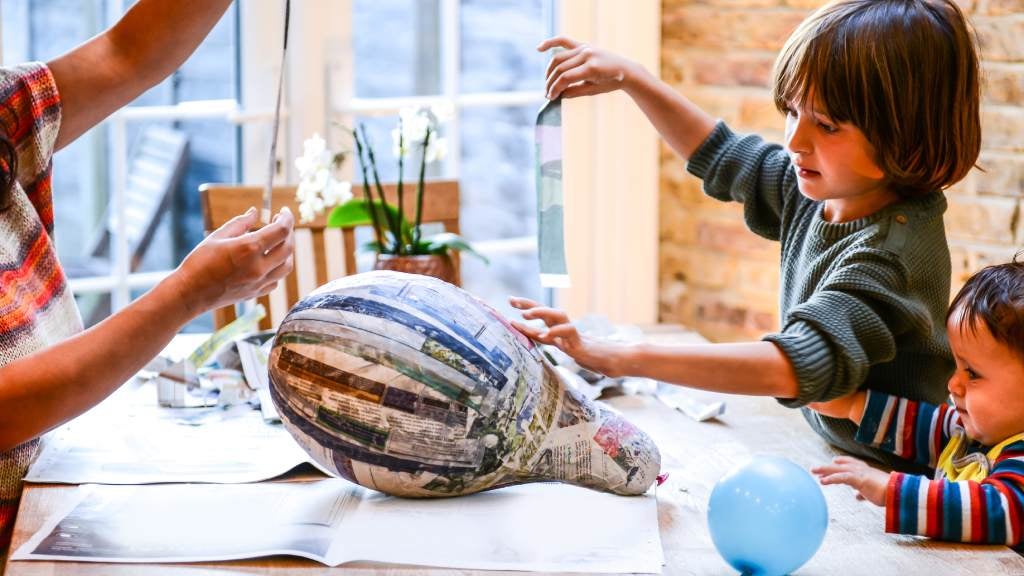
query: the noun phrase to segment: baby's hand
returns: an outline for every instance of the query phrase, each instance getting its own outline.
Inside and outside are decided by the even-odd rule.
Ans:
[[[553,47],[560,47],[566,49],[554,55],[547,68],[546,83],[546,91],[548,99],[553,99],[559,96],[566,98],[599,94],[622,88],[634,63],[627,59],[607,51],[593,47],[563,36],[558,36],[544,41],[537,47],[537,51],[545,51]]]
[[[610,346],[598,344],[582,337],[565,312],[561,310],[542,306],[538,303],[528,299],[512,297],[509,303],[514,307],[524,311],[522,315],[525,319],[542,319],[548,328],[535,328],[513,320],[512,325],[528,337],[540,343],[552,345],[560,349],[585,368],[611,376],[615,376],[613,355]]]
[[[859,424],[862,416],[866,399],[866,392],[859,391],[852,394],[825,402],[816,402],[807,404],[809,408],[826,416],[844,419],[849,419]]]
[[[858,498],[865,499],[880,507],[885,505],[886,495],[890,474],[874,468],[859,459],[840,455],[829,464],[812,468],[811,472],[818,476],[822,485],[841,484],[847,485],[858,491]]]

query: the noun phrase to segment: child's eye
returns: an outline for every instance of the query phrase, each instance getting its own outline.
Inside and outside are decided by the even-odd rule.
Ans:
[[[970,380],[974,380],[978,378],[979,376],[973,369],[969,368],[965,368],[965,372]]]
[[[822,122],[818,122],[819,127],[827,134],[833,134],[838,132],[838,128],[830,124]]]

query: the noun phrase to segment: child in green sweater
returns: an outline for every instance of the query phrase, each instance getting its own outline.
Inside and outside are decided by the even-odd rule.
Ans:
[[[548,66],[548,97],[570,98],[621,89],[631,96],[674,150],[688,160],[688,171],[704,180],[705,193],[719,200],[743,202],[746,223],[753,232],[781,243],[781,330],[755,342],[681,346],[624,346],[581,337],[564,312],[523,299],[511,299],[527,319],[543,319],[547,329],[516,325],[534,340],[559,347],[584,366],[613,376],[636,375],[719,392],[773,396],[794,409],[867,389],[935,403],[944,400],[944,383],[953,367],[943,323],[949,291],[950,264],[942,217],[947,204],[941,191],[964,177],[974,164],[980,148],[979,71],[973,36],[957,4],[948,0],[846,0],[826,5],[804,21],[787,41],[775,64],[773,88],[774,103],[787,119],[784,146],[733,133],[641,67],[621,57],[564,37],[546,40],[537,49],[564,48]],[[857,426],[848,420],[827,417],[805,408],[802,412],[812,428],[832,444],[858,455],[906,468],[913,466],[876,448],[854,442]]]

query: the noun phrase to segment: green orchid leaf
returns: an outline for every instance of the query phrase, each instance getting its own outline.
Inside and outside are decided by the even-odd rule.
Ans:
[[[363,198],[355,198],[333,208],[328,217],[326,226],[331,227],[344,228],[373,225],[373,220],[371,216],[371,208],[376,211],[386,240],[391,240],[390,244],[394,245],[393,239],[396,236],[391,228],[391,223],[397,219],[398,212],[394,206],[378,201],[370,202]],[[403,244],[409,244],[412,240],[412,226],[404,218],[400,220],[401,231],[399,235]],[[380,252],[389,252],[390,250],[376,250]]]
[[[458,235],[453,233],[442,233],[423,240],[427,245],[427,252],[433,254],[443,254],[449,251],[456,251],[470,254],[482,260],[484,263],[489,264],[489,260],[484,256],[477,252],[465,239]]]

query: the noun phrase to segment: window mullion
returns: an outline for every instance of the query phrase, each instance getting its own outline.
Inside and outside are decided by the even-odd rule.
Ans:
[[[449,150],[446,165],[447,175],[458,178],[460,174],[461,146],[460,125],[462,111],[458,103],[458,99],[460,83],[460,55],[461,45],[460,22],[460,0],[442,0],[441,6],[442,48],[442,95],[453,104],[454,112],[446,133]]]

